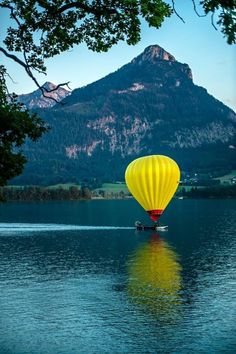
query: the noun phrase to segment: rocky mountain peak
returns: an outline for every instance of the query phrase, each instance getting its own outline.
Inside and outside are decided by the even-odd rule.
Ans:
[[[56,88],[56,85],[50,82],[45,82],[42,87],[43,87],[48,90],[52,90]],[[61,89],[66,90],[64,88]]]
[[[62,100],[69,95],[70,95],[71,92],[63,87],[59,87],[57,90],[50,92],[45,92],[43,97],[43,95],[40,89],[38,89],[28,94],[23,94],[18,96],[18,100],[26,106],[26,107],[30,109],[35,108],[46,108],[53,107],[56,103],[55,101],[46,97],[51,97],[58,101],[58,102]],[[53,90],[58,86],[50,82],[46,82],[41,86],[43,87],[47,90]]]
[[[132,63],[141,64],[145,62],[155,63],[159,61],[169,61],[174,62],[176,61],[175,57],[166,51],[161,47],[157,45],[152,45],[148,47],[147,47],[139,56],[133,59]]]
[[[28,107],[37,104],[44,108],[39,112],[41,117],[53,128],[39,140],[38,144],[28,143],[26,153],[29,162],[25,174],[18,178],[18,183],[50,185],[63,182],[92,180],[111,181],[123,181],[126,166],[134,159],[141,156],[155,154],[161,154],[169,156],[178,162],[182,170],[209,172],[236,168],[236,114],[222,103],[207,93],[207,90],[194,84],[189,66],[176,61],[174,57],[159,46],[150,46],[135,59],[118,70],[97,81],[82,88],[74,90],[69,97],[65,99],[65,105],[58,105],[52,109],[45,109],[45,105],[54,102],[44,97],[40,100],[35,96],[37,91],[28,96]],[[52,83],[45,83],[51,87]]]

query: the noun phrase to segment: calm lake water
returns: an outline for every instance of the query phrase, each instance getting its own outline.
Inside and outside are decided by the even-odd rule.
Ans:
[[[162,218],[162,223],[169,225],[169,231],[156,234],[149,232],[136,232],[132,227],[136,219],[149,223],[145,213],[134,200],[99,200],[83,202],[11,203],[0,205],[0,353],[24,354],[117,353],[236,353],[236,200],[173,200]]]

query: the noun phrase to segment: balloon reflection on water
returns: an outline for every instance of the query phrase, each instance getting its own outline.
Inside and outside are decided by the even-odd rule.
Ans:
[[[129,277],[128,282],[128,293],[133,302],[144,307],[147,310],[152,313],[160,316],[159,320],[176,317],[179,313],[179,310],[181,302],[180,294],[181,288],[181,267],[178,261],[178,256],[174,250],[169,246],[167,242],[162,239],[156,234],[154,234],[148,243],[144,244],[131,255],[128,262],[128,273]]]

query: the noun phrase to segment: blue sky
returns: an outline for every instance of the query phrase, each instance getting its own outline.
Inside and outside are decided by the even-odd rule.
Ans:
[[[135,46],[129,46],[125,43],[120,43],[112,48],[108,53],[94,53],[88,50],[85,45],[79,45],[72,50],[47,61],[47,76],[36,76],[42,85],[45,81],[50,81],[57,84],[63,82],[70,81],[70,87],[74,89],[88,84],[103,77],[129,62],[143,51],[148,45],[158,44],[173,55],[178,61],[188,64],[192,70],[193,74],[193,80],[195,84],[205,87],[209,93],[236,111],[236,46],[231,46],[227,44],[220,31],[216,31],[211,24],[210,15],[204,18],[200,18],[194,13],[191,0],[184,3],[177,0],[176,7],[180,15],[184,18],[186,23],[182,23],[178,17],[174,15],[169,19],[168,18],[159,30],[150,28],[144,23],[142,23],[142,40]],[[32,81],[18,65],[5,58],[0,52],[0,61],[7,66],[10,75],[16,83],[8,82],[10,90],[19,93],[27,93],[37,89]],[[7,12],[1,14],[0,23],[8,23]]]

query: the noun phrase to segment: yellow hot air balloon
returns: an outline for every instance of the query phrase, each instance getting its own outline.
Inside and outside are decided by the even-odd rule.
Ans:
[[[138,158],[131,162],[128,166],[125,173],[125,178],[128,189],[141,206],[146,210],[153,221],[157,221],[160,216],[161,215],[173,196],[178,186],[180,178],[180,171],[176,162],[167,156],[159,155],[151,155]]]

